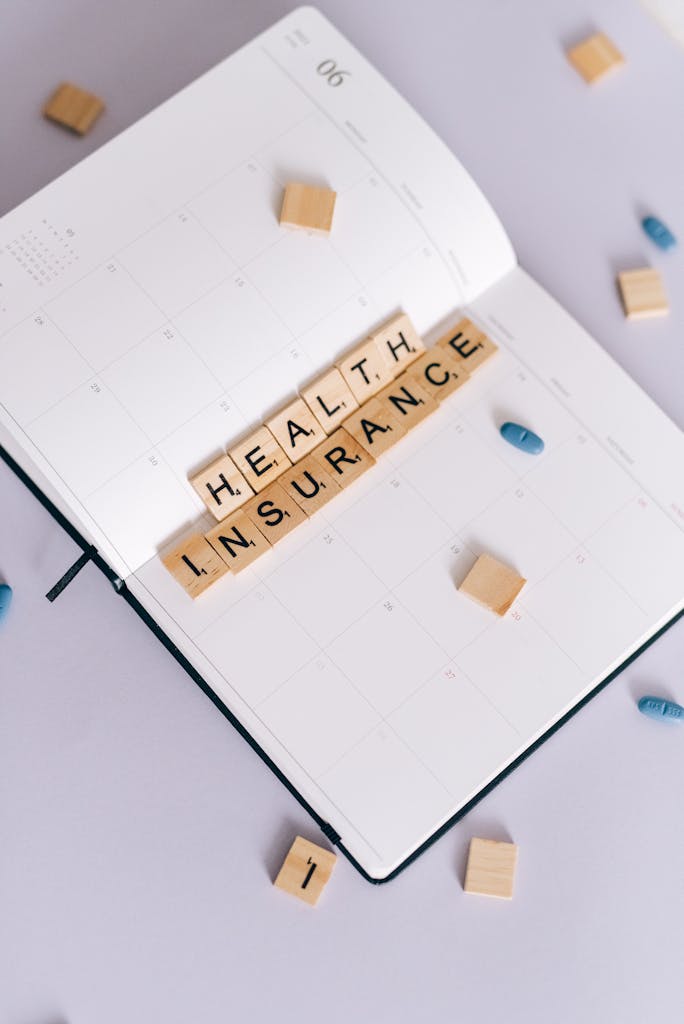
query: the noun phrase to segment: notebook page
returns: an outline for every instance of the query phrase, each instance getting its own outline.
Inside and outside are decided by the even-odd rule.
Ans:
[[[515,260],[502,228],[476,186],[434,134],[351,46],[312,8],[294,12],[0,221],[0,421],[22,459],[42,474],[122,576],[146,562],[166,540],[196,522],[204,507],[186,479],[287,398],[297,387],[401,307],[422,332],[489,284]],[[292,178],[331,186],[339,193],[334,231],[328,239],[281,229],[277,220],[283,185]]]
[[[684,607],[684,435],[563,309],[519,268],[473,302],[468,312],[500,346],[500,352],[430,417],[381,457],[377,465],[241,574],[220,580],[193,602],[156,558],[129,580],[129,587],[271,758],[374,878],[386,877],[548,729]],[[456,588],[483,550],[514,566],[529,582],[503,619],[461,595]],[[545,438],[545,452],[532,457],[502,442],[497,429],[506,418],[525,424]]]

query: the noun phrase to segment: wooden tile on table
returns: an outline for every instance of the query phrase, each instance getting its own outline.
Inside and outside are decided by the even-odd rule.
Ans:
[[[486,895],[506,899],[512,899],[518,847],[512,843],[495,841],[472,837],[470,845],[464,888],[467,893]]]
[[[61,83],[43,108],[43,115],[47,118],[80,135],[85,135],[105,108],[104,102],[97,96],[71,83]]]
[[[297,897],[312,906],[316,904],[334,869],[337,859],[335,854],[303,838],[298,836],[290,849],[277,877],[274,882],[275,886]]]

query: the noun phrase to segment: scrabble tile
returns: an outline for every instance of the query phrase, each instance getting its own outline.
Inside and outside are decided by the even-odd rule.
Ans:
[[[407,314],[402,313],[392,318],[371,334],[371,339],[378,348],[386,362],[396,376],[404,370],[425,350],[425,345],[417,333]]]
[[[377,400],[403,427],[407,432],[438,409],[438,404],[422,385],[404,373],[395,381],[378,394]]]
[[[358,403],[341,373],[336,367],[332,368],[308,385],[300,390],[300,395],[322,426],[327,434],[332,433],[354,409],[358,407]]]
[[[290,471],[286,471],[280,479],[279,483],[287,493],[299,506],[309,516],[320,509],[339,493],[340,486],[330,473],[313,456],[309,456],[297,463]]]
[[[459,590],[480,604],[501,616],[503,616],[510,607],[526,582],[516,571],[485,552],[479,557],[459,587]]]
[[[336,366],[340,371],[358,403],[361,404],[377,393],[394,378],[394,373],[376,345],[372,339],[367,339],[341,359],[337,361]]]
[[[512,899],[518,849],[515,844],[482,839],[475,837],[471,839],[464,888],[465,892],[486,895],[506,899]]]
[[[456,325],[442,336],[437,342],[438,346],[447,347],[461,361],[465,363],[465,367],[470,374],[497,352],[498,348],[494,343],[485,333],[481,331],[467,318],[462,318]]]
[[[254,491],[259,493],[279,476],[291,463],[280,446],[267,427],[262,426],[231,448],[228,454]]]
[[[302,458],[322,442],[326,435],[322,427],[308,406],[302,398],[297,398],[282,409],[267,421],[265,425],[272,433],[292,463]]]
[[[222,455],[208,465],[200,472],[189,478],[190,483],[217,520],[224,519],[248,500],[255,493],[228,455]]]
[[[201,534],[191,534],[160,557],[164,565],[192,598],[196,598],[215,582],[228,572],[227,566]]]
[[[215,527],[204,537],[233,573],[238,573],[271,548],[271,544],[247,515],[242,511],[238,511]]]
[[[406,429],[396,416],[391,413],[388,408],[376,399],[372,398],[344,421],[344,429],[370,454],[376,458],[397,443],[407,433]]]
[[[618,282],[625,313],[628,319],[638,319],[666,315],[669,311],[669,304],[662,280],[658,271],[653,268],[644,268],[623,272],[618,275]]]
[[[299,183],[289,183],[285,188],[280,215],[280,225],[328,234],[331,230],[337,192],[323,187],[315,187]]]
[[[596,33],[589,37],[579,44],[567,51],[567,58],[572,65],[588,83],[593,83],[603,77],[607,73],[624,65],[625,61],[623,56],[608,37],[602,33]]]
[[[316,904],[325,886],[330,878],[337,859],[336,855],[298,836],[295,840],[274,882],[275,886],[301,899],[312,906]]]
[[[439,403],[459,388],[468,380],[469,376],[463,361],[454,356],[450,349],[440,346],[433,346],[413,363],[409,368],[406,374],[407,378],[416,382]]]
[[[243,512],[266,538],[271,545],[275,544],[308,518],[306,514],[278,482],[271,485],[248,502],[243,508]]]
[[[96,96],[70,83],[62,83],[57,89],[43,108],[43,113],[45,117],[67,128],[80,135],[85,135],[105,108],[103,101]]]
[[[343,428],[339,428],[321,445],[312,453],[312,457],[322,465],[338,484],[342,488],[346,487],[373,466],[376,460]]]

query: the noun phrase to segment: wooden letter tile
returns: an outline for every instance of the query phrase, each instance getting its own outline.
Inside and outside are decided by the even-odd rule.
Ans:
[[[471,839],[464,888],[465,892],[486,895],[506,899],[512,899],[518,849],[515,844],[481,839],[475,837]]]
[[[285,189],[280,216],[280,224],[285,226],[304,229],[328,234],[331,230],[336,198],[336,192],[327,188],[310,186],[298,183],[289,183]]]
[[[271,547],[269,542],[251,520],[242,511],[238,511],[206,534],[206,539],[233,573],[238,573]]]
[[[328,471],[312,455],[301,461],[279,479],[279,483],[287,493],[299,506],[309,516],[320,509],[339,493],[341,487]]]
[[[463,361],[454,357],[450,349],[440,346],[434,346],[417,359],[409,368],[406,374],[410,381],[415,381],[438,402],[442,401],[465,383],[469,376]]]
[[[197,597],[228,571],[227,567],[201,534],[193,534],[186,537],[161,557],[163,564],[193,599]]]
[[[471,373],[497,352],[498,348],[489,337],[466,318],[462,318],[455,326],[441,337],[436,344],[450,349],[457,359],[463,361],[468,372]]]
[[[392,414],[387,406],[373,397],[362,406],[345,421],[343,425],[345,430],[370,454],[376,458],[391,447],[406,434],[406,429],[397,416]]]
[[[86,134],[104,109],[104,103],[97,96],[69,83],[62,83],[43,108],[43,113],[45,117],[63,126],[80,135]]]
[[[265,422],[267,426],[293,464],[302,458],[325,439],[326,434],[321,425],[303,399],[297,398]]]
[[[261,426],[229,451],[230,457],[255,492],[260,492],[272,482],[290,465],[290,461],[267,427]]]
[[[344,428],[340,428],[312,453],[312,457],[322,465],[342,489],[350,484],[374,465],[375,460]]]
[[[224,519],[248,500],[254,492],[228,455],[222,455],[189,479],[190,483],[217,520]]]
[[[526,582],[516,571],[487,553],[480,555],[458,589],[478,603],[501,616],[503,616],[510,607]]]
[[[623,56],[608,37],[602,33],[596,33],[566,52],[569,61],[587,83],[593,83],[602,77],[607,73],[624,65],[625,61]]]
[[[322,426],[327,434],[332,433],[353,410],[357,408],[358,404],[340,371],[335,366],[302,389],[300,395]]]
[[[407,314],[401,313],[385,323],[376,331],[372,333],[371,338],[396,376],[407,368],[409,364],[416,360],[425,349],[425,345],[415,329]]]
[[[624,272],[618,274],[618,283],[626,316],[630,319],[638,319],[666,315],[669,311],[669,304],[659,272],[653,268],[643,268]]]
[[[336,855],[298,836],[295,840],[274,882],[275,886],[301,899],[312,906],[316,904],[331,875],[337,859]]]
[[[407,314],[401,313],[388,321],[372,334],[371,338],[396,376],[403,371],[424,352],[425,346]]]
[[[301,523],[307,520],[307,516],[299,506],[278,482],[272,484],[243,507],[243,512],[266,538],[270,544],[274,545]]]
[[[367,339],[335,364],[339,369],[358,403],[361,404],[378,392],[394,378],[394,372],[389,365],[372,339]]]
[[[406,431],[410,430],[420,422],[438,409],[438,404],[425,388],[414,379],[410,378],[408,373],[404,373],[378,395],[377,400],[402,426]]]

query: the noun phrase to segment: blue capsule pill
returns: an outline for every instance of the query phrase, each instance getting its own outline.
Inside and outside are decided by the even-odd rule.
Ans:
[[[642,226],[644,230],[654,243],[664,250],[672,248],[676,243],[676,238],[662,221],[653,216],[647,216],[642,221]]]
[[[8,610],[12,600],[12,588],[6,584],[0,584],[0,621],[4,618]]]
[[[660,719],[677,720],[684,721],[684,707],[676,703],[663,699],[650,696],[643,696],[638,703],[638,707],[641,712],[649,717]]]
[[[542,452],[544,448],[544,442],[539,436],[530,430],[518,424],[511,422],[506,422],[501,426],[500,431],[501,436],[511,444],[523,451],[533,454],[538,454]]]

